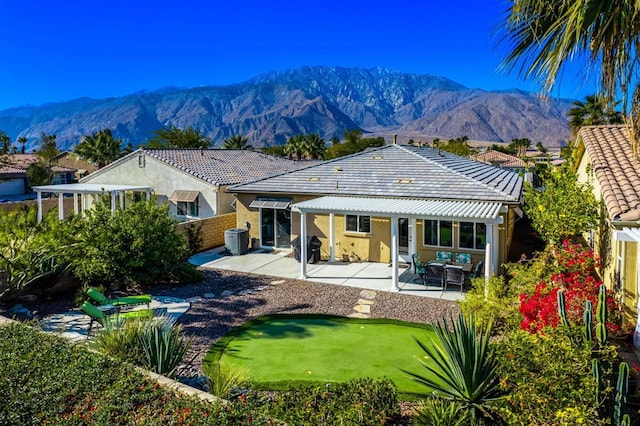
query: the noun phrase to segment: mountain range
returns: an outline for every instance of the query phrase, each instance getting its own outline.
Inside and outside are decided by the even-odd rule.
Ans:
[[[468,88],[442,76],[410,74],[378,68],[371,69],[316,66],[263,74],[245,82],[233,85],[190,88],[171,87],[105,99],[82,98],[64,102],[0,110],[0,127],[14,140],[21,135],[29,138],[28,149],[36,148],[39,143],[41,132],[57,135],[58,149],[71,149],[85,135],[108,128],[117,136],[136,147],[152,136],[152,132],[164,126],[193,127],[210,137],[217,147],[232,134],[243,134],[256,147],[284,144],[289,137],[299,133],[318,133],[326,140],[341,136],[345,130],[356,129],[375,135],[384,135],[389,141],[391,136],[428,140],[435,137],[446,139],[467,136],[473,141],[508,142],[515,138],[529,138],[534,144],[538,141],[549,147],[562,146],[570,136],[566,115],[573,101],[566,99],[541,99],[534,94],[518,90],[490,91]]]

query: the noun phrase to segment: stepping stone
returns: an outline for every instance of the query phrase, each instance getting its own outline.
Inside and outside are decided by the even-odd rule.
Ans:
[[[375,303],[374,300],[360,299],[357,302],[358,305],[373,305]]]
[[[251,289],[244,289],[246,290],[242,290],[237,293],[240,295],[248,295],[253,293],[253,290]]]
[[[226,290],[221,293],[221,297],[224,297],[229,296],[234,294],[233,292],[229,290]]]
[[[271,281],[270,284],[275,285],[277,285],[282,284],[286,282],[285,280],[274,280],[276,281]]]
[[[362,290],[360,293],[360,297],[364,299],[372,300],[375,299],[377,293],[375,291],[369,290]]]
[[[254,289],[257,291],[262,291],[268,287],[266,286],[260,286]]]
[[[192,303],[201,301],[203,299],[199,296],[194,296],[196,297],[193,297],[185,299],[187,302]]]
[[[348,317],[353,318],[369,318],[369,315],[361,313],[352,313],[354,314],[349,314]]]
[[[353,309],[357,312],[365,314],[370,314],[371,310],[371,306],[369,305],[356,305]]]
[[[214,293],[204,293],[202,297],[205,299],[214,299],[216,297]]]

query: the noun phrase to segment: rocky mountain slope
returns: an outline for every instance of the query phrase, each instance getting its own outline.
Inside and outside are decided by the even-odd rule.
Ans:
[[[378,134],[413,134],[444,139],[467,135],[471,140],[504,142],[523,137],[553,147],[561,146],[570,135],[566,115],[572,100],[541,100],[534,94],[516,90],[504,91],[488,91],[467,88],[449,79],[433,75],[415,75],[381,69],[326,67],[318,66],[263,74],[241,84],[184,89],[172,88],[138,93],[116,98],[98,99],[83,98],[61,103],[13,108],[0,111],[0,127],[15,140],[19,136],[29,137],[29,149],[38,145],[40,133],[56,134],[59,149],[68,149],[77,144],[83,135],[107,128],[113,129],[114,135],[136,146],[146,141],[154,130],[171,125],[182,128],[192,126],[212,138],[217,147],[231,134],[244,134],[254,146],[282,144],[293,134],[317,132],[327,140],[335,136],[341,137],[345,130],[357,128]]]

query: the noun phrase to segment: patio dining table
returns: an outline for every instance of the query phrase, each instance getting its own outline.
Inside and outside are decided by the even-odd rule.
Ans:
[[[438,261],[434,259],[434,260],[427,261],[423,263],[423,267],[425,267],[430,263],[440,263],[444,265],[449,265],[458,266],[462,267],[462,268],[465,273],[469,273],[472,271],[473,265],[474,264],[468,263],[460,263],[447,261],[447,262]]]

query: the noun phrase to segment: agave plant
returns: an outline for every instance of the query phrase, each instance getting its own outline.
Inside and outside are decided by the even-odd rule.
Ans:
[[[423,375],[404,370],[413,380],[425,386],[431,392],[425,396],[442,398],[454,401],[461,406],[474,422],[489,413],[491,404],[503,396],[499,388],[499,380],[496,372],[497,363],[489,346],[489,339],[492,325],[491,321],[484,329],[477,332],[474,317],[465,318],[461,313],[456,320],[451,320],[451,328],[446,320],[434,327],[435,336],[426,342],[422,342],[414,337],[414,339],[427,356],[428,362],[419,361],[429,374]]]
[[[418,413],[413,419],[414,424],[420,426],[468,426],[471,421],[466,411],[457,402],[436,397],[431,397],[419,402]]]
[[[210,393],[220,398],[227,399],[231,397],[234,390],[242,386],[248,381],[250,376],[248,370],[241,366],[233,364],[228,364],[223,367],[218,364],[217,363],[207,377],[207,388]]]
[[[159,374],[165,375],[170,377],[174,374],[176,369],[180,364],[191,344],[191,340],[185,340],[180,336],[181,330],[181,326],[174,326],[170,319],[166,317],[160,317],[150,322],[146,323],[139,335],[139,340],[144,353],[144,367]]]

